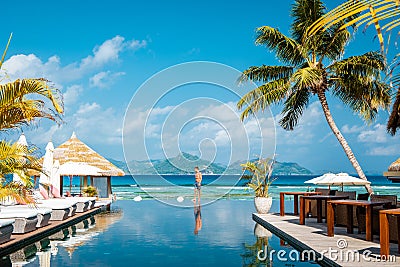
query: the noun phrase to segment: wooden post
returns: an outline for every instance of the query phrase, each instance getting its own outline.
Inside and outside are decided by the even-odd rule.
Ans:
[[[280,216],[284,216],[285,214],[285,208],[284,197],[286,195],[282,192],[280,192]]]
[[[111,181],[111,176],[107,176],[107,192],[109,197],[112,196],[112,192]]]
[[[368,205],[367,207],[366,205],[366,240],[368,241],[372,241],[372,205]]]
[[[294,215],[298,215],[299,214],[298,205],[298,195],[295,194],[294,197]]]
[[[83,187],[86,188],[88,187],[88,176],[84,176],[83,179]]]
[[[346,205],[347,215],[347,233],[353,234],[353,206],[351,205]]]
[[[72,193],[72,185],[73,175],[71,175],[69,176],[70,182],[70,193]]]
[[[327,235],[331,237],[334,236],[334,209],[333,205],[329,200],[327,203]]]
[[[305,223],[305,200],[301,195],[300,200],[300,208],[299,223],[300,225],[304,225]]]
[[[380,225],[380,255],[388,257],[389,255],[389,251],[390,247],[389,242],[389,224],[387,216],[384,212],[380,211],[379,215]]]
[[[59,187],[60,192],[60,196],[63,196],[63,177],[61,174],[59,178],[60,180],[60,189]]]
[[[318,223],[322,223],[322,201],[321,199],[317,199],[317,221]]]

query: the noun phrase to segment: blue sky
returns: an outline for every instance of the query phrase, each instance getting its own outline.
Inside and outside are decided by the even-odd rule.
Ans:
[[[241,71],[252,65],[272,65],[279,64],[272,53],[263,48],[254,45],[255,28],[264,25],[277,27],[286,34],[290,23],[289,10],[293,1],[254,1],[250,3],[241,1],[112,1],[8,1],[2,4],[2,17],[3,25],[0,30],[0,44],[5,44],[11,31],[14,35],[3,69],[10,79],[22,77],[46,77],[64,92],[65,108],[64,124],[60,127],[42,120],[33,128],[25,130],[28,140],[43,149],[51,138],[56,146],[68,139],[73,131],[85,142],[94,149],[107,157],[123,159],[122,135],[124,115],[131,99],[141,84],[158,72],[176,64],[193,61],[210,61],[225,64]],[[324,119],[320,106],[314,98],[296,130],[288,133],[278,127],[276,133],[276,151],[279,161],[294,161],[314,171],[324,170],[354,172]],[[384,129],[389,112],[381,111],[377,121],[370,125],[366,124],[338,101],[328,98],[334,118],[353,149],[364,170],[380,173],[399,156],[400,138],[389,136]],[[179,94],[159,102],[156,107],[167,112],[192,97],[212,97],[225,103],[210,103],[212,109],[235,104],[237,97],[217,88],[198,85],[199,94],[192,90],[181,90]],[[369,30],[366,34],[358,33],[355,40],[350,44],[347,55],[380,49]],[[208,134],[197,138],[218,145],[217,139],[223,137],[222,130],[199,120],[182,134],[203,125],[203,135],[209,129]],[[182,149],[198,153],[198,140],[186,145],[182,136]],[[228,150],[221,149],[222,153],[216,157],[219,162],[227,161]],[[160,116],[152,125],[161,126],[166,117]],[[273,117],[279,118],[280,107],[272,107]],[[3,134],[4,138],[15,140],[19,134]],[[202,150],[203,155],[211,154],[206,143]],[[151,157],[162,157],[160,153],[150,150]],[[342,1],[329,1],[331,6]],[[143,154],[136,159],[145,159]],[[250,128],[253,121],[247,121]]]

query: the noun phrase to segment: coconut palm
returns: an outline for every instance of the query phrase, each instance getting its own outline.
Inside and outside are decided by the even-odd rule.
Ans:
[[[272,104],[283,103],[282,117],[278,123],[286,130],[293,130],[310,101],[312,97],[316,96],[320,103],[329,126],[343,148],[345,153],[361,179],[367,179],[347,142],[334,121],[327,101],[327,92],[338,98],[346,105],[370,123],[375,117],[379,108],[388,108],[390,101],[389,87],[380,79],[380,72],[385,69],[384,59],[380,53],[371,52],[342,59],[343,54],[350,37],[349,31],[340,29],[340,23],[325,31],[321,31],[309,38],[303,38],[307,28],[324,15],[325,7],[320,0],[296,0],[292,8],[291,15],[294,21],[291,26],[292,37],[286,36],[277,29],[268,26],[264,26],[257,29],[256,44],[265,46],[276,54],[276,57],[284,64],[277,66],[254,66],[245,70],[239,80],[243,82],[249,80],[262,83],[258,87],[244,95],[237,105],[239,109],[243,109],[241,116],[242,120],[252,114],[265,109]],[[368,184],[366,187],[369,193],[374,193]]]
[[[384,33],[389,33],[387,39],[388,44],[390,40],[390,32],[400,26],[400,2],[397,0],[350,0],[333,9],[317,20],[307,29],[305,38],[312,36],[319,31],[328,29],[334,25],[340,24],[343,29],[350,26],[355,26],[356,28],[363,25],[367,28],[373,24],[376,30],[378,39],[381,47],[381,52],[386,52],[384,46],[385,46]],[[393,69],[392,69],[389,76],[391,84],[398,89],[394,96],[394,102],[390,116],[387,125],[387,130],[391,135],[395,135],[400,126],[400,74],[393,74]],[[400,54],[397,54],[394,60],[395,67],[398,68],[399,63],[396,63],[400,57]],[[342,24],[343,20],[348,20],[346,24]],[[383,24],[381,28],[380,22]]]

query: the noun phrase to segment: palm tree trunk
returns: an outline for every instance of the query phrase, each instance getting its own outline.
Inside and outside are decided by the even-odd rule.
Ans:
[[[360,165],[354,155],[350,147],[342,134],[336,125],[330,112],[330,111],[326,98],[325,94],[322,90],[317,92],[317,94],[323,110],[326,119],[332,131],[341,145],[344,151],[352,165],[355,169],[360,178],[364,180],[367,180],[366,176],[362,170]],[[373,194],[373,190],[369,184],[368,183],[365,187],[369,194]]]

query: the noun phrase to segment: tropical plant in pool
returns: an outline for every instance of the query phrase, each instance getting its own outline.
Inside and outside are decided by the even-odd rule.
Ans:
[[[271,206],[272,202],[272,198],[269,194],[269,190],[270,186],[274,180],[271,177],[275,160],[270,158],[262,159],[264,158],[260,158],[256,161],[251,161],[241,164],[243,170],[252,173],[248,176],[244,176],[244,178],[248,177],[249,181],[247,184],[250,188],[254,190],[255,196],[255,204],[257,212],[262,213],[267,213]]]
[[[92,186],[89,186],[83,190],[83,193],[89,197],[93,197],[98,195],[98,193],[97,188]]]

